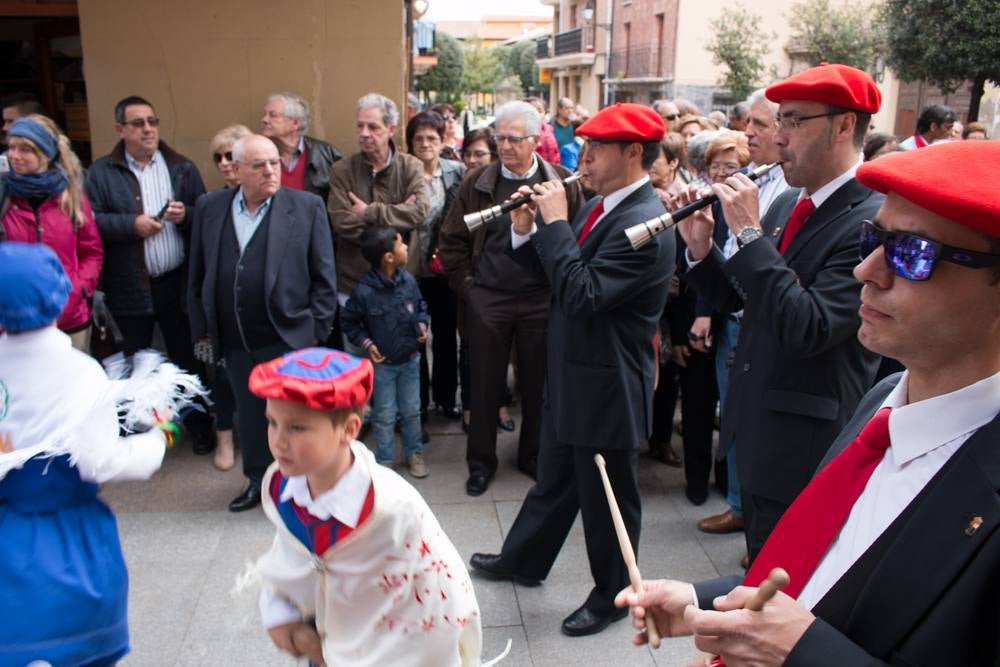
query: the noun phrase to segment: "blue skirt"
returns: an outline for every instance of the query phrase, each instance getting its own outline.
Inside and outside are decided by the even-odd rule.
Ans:
[[[98,497],[98,485],[82,481],[66,456],[45,459],[35,458],[0,481],[0,619],[0,665],[24,665],[34,660],[44,660],[59,667],[112,664],[128,652],[127,606],[128,580],[114,515]]]

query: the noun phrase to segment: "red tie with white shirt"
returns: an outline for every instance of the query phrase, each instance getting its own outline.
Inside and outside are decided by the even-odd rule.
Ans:
[[[745,586],[759,586],[775,566],[783,568],[789,573],[790,583],[782,590],[793,598],[797,598],[844,524],[872,474],[890,446],[889,419],[891,408],[885,406],[872,417],[853,441],[814,477],[783,515],[755,560],[744,581]]]
[[[579,234],[577,241],[579,246],[581,246],[595,225],[597,220],[604,213],[604,208],[603,197],[592,209]]]
[[[784,233],[781,238],[779,246],[779,253],[783,255],[794,238],[802,228],[809,216],[817,209],[809,197],[807,197],[798,201],[791,214],[789,219],[786,224]]]

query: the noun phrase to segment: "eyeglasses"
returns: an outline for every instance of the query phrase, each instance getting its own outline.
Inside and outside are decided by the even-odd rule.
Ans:
[[[447,121],[451,121],[455,119],[455,116],[450,114],[443,114],[442,116],[443,120]]]
[[[663,116],[664,120],[670,121],[674,121],[678,119],[680,116],[680,114],[670,114]]]
[[[832,117],[845,112],[836,112],[828,111],[824,113],[805,116],[793,113],[778,116],[776,120],[777,125],[784,131],[796,131],[804,121],[826,117]]]
[[[233,162],[233,156],[232,151],[228,151],[221,153],[213,153],[213,159],[216,164],[218,164],[224,159],[229,162]]]
[[[512,135],[501,135],[500,134],[493,136],[497,145],[507,142],[515,146],[526,140],[538,136],[533,134],[524,136],[523,137]]]
[[[736,163],[713,163],[708,166],[708,174],[716,174],[720,173],[730,175],[735,173],[740,169],[740,165]]]
[[[158,127],[160,120],[158,117],[153,116],[145,118],[138,118],[124,121],[123,125],[129,125],[137,129],[141,129],[147,124],[151,127]]]
[[[479,150],[471,150],[464,153],[464,157],[470,157],[482,158],[490,155],[490,151],[481,149]]]
[[[278,169],[280,165],[280,159],[276,158],[266,160],[258,160],[247,163],[241,163],[247,165],[251,171],[259,172],[263,170],[265,166],[269,166],[273,169]]]
[[[903,232],[885,230],[872,221],[866,220],[862,222],[859,252],[862,261],[880,246],[884,245],[884,255],[887,266],[902,278],[913,281],[924,281],[929,279],[937,262],[945,261],[971,268],[985,268],[1000,265],[1000,255],[993,255],[945,245],[919,236]]]

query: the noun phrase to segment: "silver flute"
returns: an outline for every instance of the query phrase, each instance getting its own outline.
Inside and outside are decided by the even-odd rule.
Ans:
[[[464,221],[470,232],[474,231],[486,223],[498,218],[507,213],[523,205],[531,202],[533,195],[526,195],[515,199],[509,200],[501,204],[476,212],[464,215]],[[582,172],[575,172],[561,181],[564,186],[575,182],[587,175]]]
[[[635,251],[647,244],[654,236],[670,228],[697,211],[717,201],[718,197],[713,191],[705,196],[690,203],[672,212],[668,212],[639,224],[626,228],[625,233]],[[766,174],[772,169],[781,165],[781,160],[773,163],[760,166],[747,175],[750,180],[754,181]]]

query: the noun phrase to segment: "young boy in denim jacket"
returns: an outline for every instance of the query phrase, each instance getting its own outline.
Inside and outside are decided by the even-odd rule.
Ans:
[[[360,239],[361,252],[372,268],[363,275],[355,287],[342,313],[343,332],[352,343],[365,349],[374,364],[375,372],[371,417],[376,444],[376,459],[379,464],[390,465],[394,462],[394,425],[398,414],[401,430],[402,446],[410,474],[417,478],[426,477],[429,471],[423,460],[420,410],[419,347],[427,340],[428,317],[426,304],[422,298],[415,280],[404,268],[409,250],[398,233],[387,224],[365,227]]]

